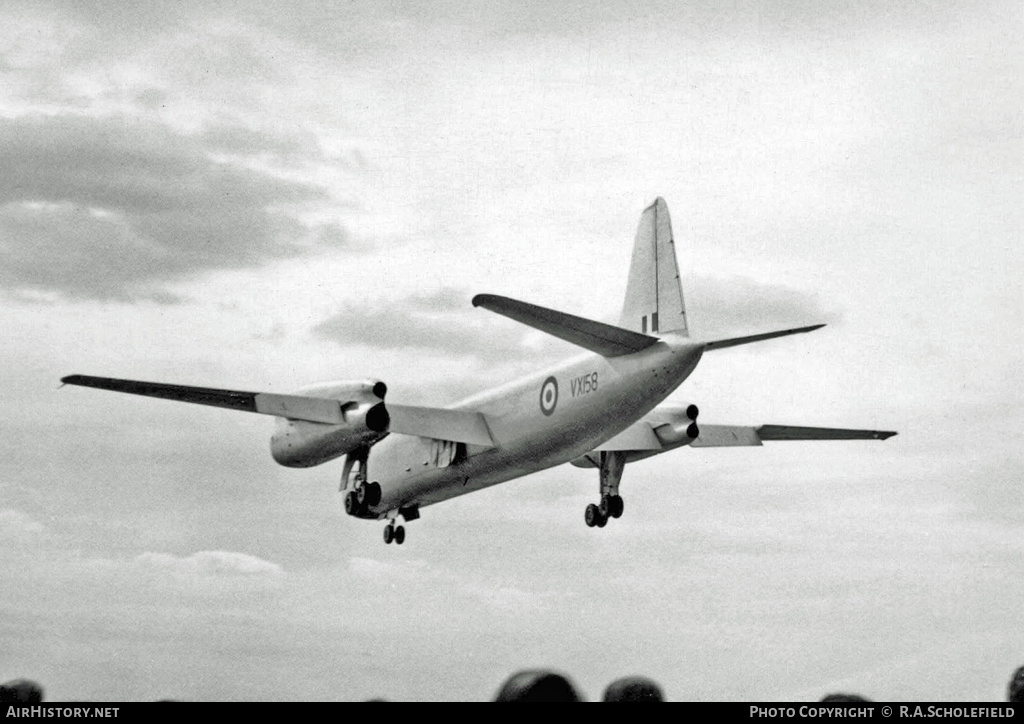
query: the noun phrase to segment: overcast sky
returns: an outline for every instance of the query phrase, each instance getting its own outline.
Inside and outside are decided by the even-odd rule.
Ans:
[[[652,676],[672,699],[814,700],[837,689],[888,700],[997,700],[1024,657],[1024,399],[1023,250],[1024,182],[1024,12],[1019,2],[620,2],[246,3],[5,3],[0,11],[0,494],[0,680],[24,675],[42,682],[50,699],[489,699],[515,669],[539,666],[565,671],[590,699],[623,674]],[[473,293],[499,293],[609,322],[618,317],[638,214],[659,194],[671,211],[693,335],[743,333],[826,320],[830,326],[809,335],[709,354],[671,400],[698,403],[706,423],[825,425],[899,430],[889,442],[770,443],[763,448],[679,450],[625,469],[625,516],[601,530],[584,527],[583,507],[597,498],[597,473],[565,466],[423,510],[402,547],[383,545],[380,524],[347,518],[337,491],[341,462],[296,472],[269,458],[267,417],[58,386],[60,376],[79,373],[278,392],[323,379],[384,379],[392,402],[446,403],[578,351],[469,304]]]

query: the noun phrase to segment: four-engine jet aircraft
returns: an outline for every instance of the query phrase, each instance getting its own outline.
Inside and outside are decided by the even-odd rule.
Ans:
[[[226,390],[77,375],[65,376],[64,383],[274,415],[278,422],[270,443],[273,459],[286,467],[312,467],[346,455],[341,481],[346,513],[362,518],[387,520],[384,542],[402,544],[406,534],[398,519],[415,520],[423,507],[564,463],[599,469],[600,502],[586,506],[585,524],[600,527],[624,512],[619,487],[625,464],[680,447],[760,446],[764,440],[886,439],[896,432],[773,425],[747,426],[697,425],[697,405],[662,403],[693,371],[705,352],[819,329],[821,324],[724,339],[690,339],[667,205],[660,197],[642,213],[634,246],[623,311],[617,327],[500,296],[477,295],[472,303],[580,346],[589,352],[442,409],[385,403],[386,384],[375,380],[321,383],[287,395]]]

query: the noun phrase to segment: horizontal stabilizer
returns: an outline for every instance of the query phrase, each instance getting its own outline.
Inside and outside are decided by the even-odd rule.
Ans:
[[[808,440],[884,440],[897,434],[892,431],[786,426],[781,425],[743,426],[709,425],[701,424],[699,436],[691,443],[691,447],[761,446],[763,441]]]
[[[818,324],[804,327],[775,331],[747,336],[715,340],[704,343],[706,350],[718,349],[748,344],[779,337],[802,333],[811,332],[826,326],[825,324]]]
[[[487,309],[607,357],[615,357],[638,352],[656,343],[659,339],[650,336],[501,296],[482,294],[474,297],[472,301],[473,305]]]
[[[490,447],[495,447],[483,413],[448,409],[409,406],[388,404],[386,407],[390,415],[390,432]]]
[[[71,375],[62,378],[61,383],[211,406],[329,424],[341,424],[345,422],[343,403],[337,400],[300,396],[219,389],[80,375]]]

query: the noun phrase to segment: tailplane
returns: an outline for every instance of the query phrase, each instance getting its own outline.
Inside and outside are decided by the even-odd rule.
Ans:
[[[636,234],[624,305],[618,326],[643,334],[657,334],[671,331],[688,336],[687,318],[675,251],[670,218],[666,202],[660,196],[643,211]]]

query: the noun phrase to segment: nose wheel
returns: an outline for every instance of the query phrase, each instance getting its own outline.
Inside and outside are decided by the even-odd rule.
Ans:
[[[402,525],[395,526],[392,520],[384,529],[383,534],[385,544],[390,544],[393,542],[397,545],[401,545],[405,539],[405,529]]]

